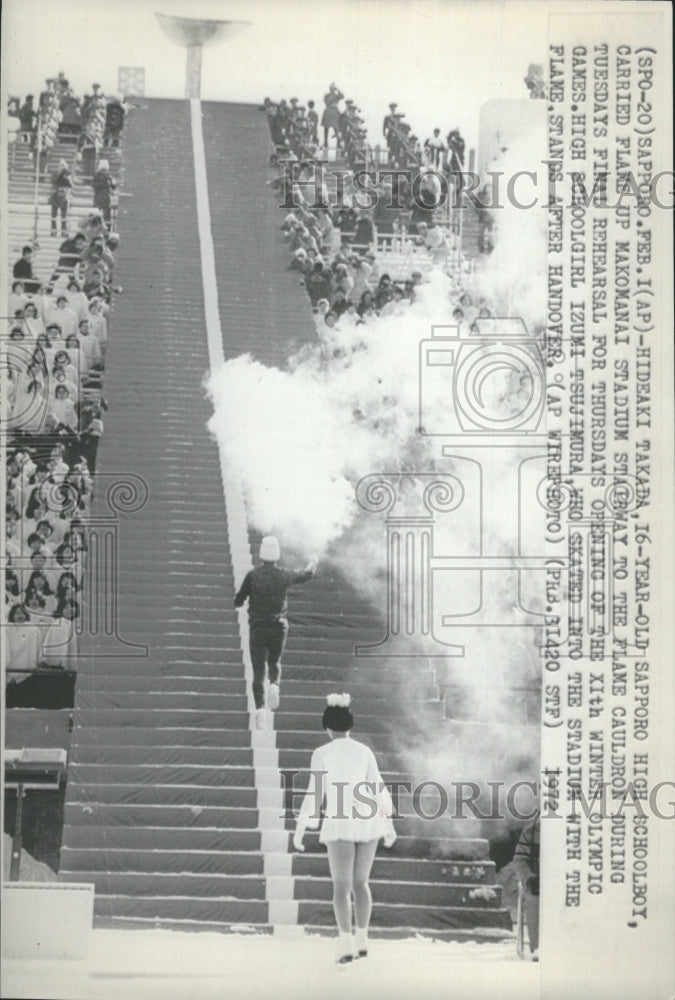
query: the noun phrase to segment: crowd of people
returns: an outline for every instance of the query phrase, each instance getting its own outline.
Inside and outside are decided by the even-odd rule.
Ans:
[[[87,522],[93,498],[98,447],[104,430],[103,412],[108,408],[103,392],[109,314],[114,291],[121,291],[114,283],[118,233],[110,231],[104,210],[95,209],[60,246],[58,264],[48,281],[34,272],[36,244],[26,244],[13,269],[14,279],[9,297],[9,335],[6,353],[7,421],[5,588],[8,681],[20,685],[36,668],[71,669],[77,646],[77,620],[80,616],[87,563]]]
[[[92,91],[81,98],[74,93],[65,74],[61,72],[55,77],[46,78],[44,90],[40,94],[36,108],[34,94],[28,94],[23,104],[16,100],[10,100],[8,114],[19,119],[21,133],[34,144],[37,138],[38,113],[40,121],[40,144],[43,151],[53,147],[58,136],[72,138],[80,149],[88,145],[95,146],[97,150],[107,146],[118,146],[123,129],[126,111],[123,94],[104,95],[99,83],[92,83]]]
[[[416,290],[423,279],[423,268],[432,263],[448,269],[457,258],[458,241],[453,229],[437,218],[440,189],[439,177],[431,162],[415,163],[415,174],[379,177],[375,169],[372,174],[377,195],[372,208],[356,208],[351,182],[355,169],[344,179],[341,204],[332,204],[324,181],[318,200],[315,170],[316,144],[309,141],[310,132],[316,140],[318,125],[317,116],[310,120],[306,109],[295,100],[274,102],[266,98],[263,105],[276,151],[271,160],[279,172],[273,186],[289,197],[292,208],[283,219],[282,230],[289,244],[291,268],[299,274],[313,306],[319,335],[325,328],[347,323],[362,324],[377,316],[400,312],[415,299]],[[334,129],[338,142],[348,144],[349,123],[358,110],[352,101],[345,102],[344,112],[339,108],[343,95],[332,83],[325,99],[326,107],[322,121],[324,129]],[[407,248],[404,265],[394,275],[381,267],[378,249]],[[444,153],[444,164],[458,165],[453,152],[448,160],[446,146],[441,140],[435,150]],[[455,134],[463,159],[463,144],[459,132]],[[464,306],[458,300],[454,309],[463,312]],[[294,170],[289,175],[288,155]],[[470,326],[479,314],[469,317]],[[365,141],[365,131],[361,137],[352,141]]]
[[[315,158],[320,150],[320,138],[325,149],[332,140],[345,158],[351,171],[366,168],[371,161],[367,135],[360,109],[350,97],[346,99],[335,83],[331,83],[324,99],[324,109],[320,120],[313,100],[309,100],[306,106],[299,103],[298,98],[282,99],[276,104],[268,96],[263,103],[273,141],[277,147],[286,149],[294,157],[301,160]],[[340,109],[339,105],[344,99],[344,108]]]

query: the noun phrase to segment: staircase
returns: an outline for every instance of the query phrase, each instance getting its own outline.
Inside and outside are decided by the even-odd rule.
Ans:
[[[48,200],[51,193],[51,177],[60,160],[65,160],[70,167],[73,186],[68,217],[68,228],[71,235],[93,209],[93,188],[89,182],[92,178],[84,176],[81,163],[77,158],[76,146],[71,142],[58,140],[46,155],[46,164],[40,175],[38,186],[38,212],[36,237],[40,247],[34,258],[34,272],[46,285],[54,271],[59,257],[58,249],[64,238],[50,236],[51,210]],[[21,254],[21,247],[33,240],[35,220],[35,158],[28,144],[20,141],[15,143],[9,156],[9,181],[8,244],[10,269]],[[119,147],[101,150],[99,157],[108,159],[112,176],[119,182],[123,182],[122,152]]]
[[[119,626],[126,639],[148,646],[147,658],[102,657],[110,636],[92,637],[78,675],[60,877],[95,882],[97,923],[106,925],[271,930],[273,925],[298,923],[320,933],[334,927],[326,856],[316,834],[308,833],[306,854],[290,854],[292,815],[283,819],[280,771],[305,771],[312,751],[325,737],[319,725],[327,691],[349,689],[358,708],[358,737],[373,747],[385,777],[408,777],[397,748],[406,737],[406,719],[383,714],[384,685],[403,685],[410,668],[353,658],[354,644],[381,638],[382,621],[338,572],[324,566],[316,580],[291,592],[291,632],[284,663],[282,698],[273,733],[252,734],[240,637],[232,600],[235,587],[217,450],[204,431],[210,412],[200,386],[208,365],[193,176],[189,104],[155,100],[128,121],[125,142],[125,171],[134,211],[120,210],[121,247],[118,270],[125,292],[116,305],[107,356],[106,394],[111,403],[100,458],[98,510],[103,517],[105,484],[128,472],[145,478],[149,499],[141,510],[119,518]],[[226,357],[248,351],[265,363],[283,365],[292,351],[315,334],[309,301],[288,264],[275,197],[265,183],[270,144],[265,117],[246,105],[206,104],[203,117],[221,321]],[[510,931],[484,838],[460,838],[444,818],[421,827],[402,798],[399,838],[392,852],[379,849],[373,872],[373,933],[485,938]],[[444,726],[445,710],[433,670],[417,665],[415,687],[416,725]],[[491,900],[469,897],[480,887],[492,887]],[[295,788],[302,790],[307,773],[298,774]]]
[[[200,386],[208,369],[188,104],[156,101],[127,122],[125,168],[134,208],[120,212],[122,243],[116,271],[125,290],[116,302],[107,354],[106,395],[110,402],[100,457],[94,515],[109,516],[105,498],[110,485],[129,472],[144,478],[149,498],[141,511],[119,517],[119,631],[126,639],[149,647],[145,659],[96,655],[108,649],[110,636],[91,637],[79,670],[60,877],[91,882],[96,886],[95,919],[106,926],[152,925],[226,928],[243,924],[269,930],[248,707],[237,621],[232,602],[234,584],[225,527],[226,515],[217,450],[204,429],[210,410]]]

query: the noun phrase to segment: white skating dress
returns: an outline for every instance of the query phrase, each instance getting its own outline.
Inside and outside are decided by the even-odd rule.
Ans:
[[[395,836],[392,819],[393,806],[389,790],[385,787],[373,751],[364,744],[348,737],[335,739],[317,748],[312,755],[308,790],[302,805],[298,825],[315,829],[320,825],[320,804],[325,801],[325,814],[319,838],[321,843],[343,840],[357,842],[368,841],[388,836]]]

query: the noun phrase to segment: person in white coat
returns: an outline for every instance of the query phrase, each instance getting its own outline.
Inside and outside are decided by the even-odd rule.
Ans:
[[[7,660],[7,675],[10,683],[25,680],[25,672],[35,670],[38,664],[42,634],[36,623],[32,622],[30,613],[20,604],[16,604],[10,609],[6,628],[7,644],[6,650]],[[13,676],[12,671],[22,671]]]
[[[393,805],[389,791],[383,781],[373,752],[368,746],[349,737],[355,721],[350,710],[351,698],[348,694],[332,694],[327,697],[328,704],[323,714],[322,724],[330,740],[316,749],[311,758],[308,789],[298,817],[293,843],[296,850],[304,851],[303,838],[307,828],[317,828],[320,824],[321,806],[325,799],[325,815],[318,841],[326,845],[333,888],[333,906],[339,933],[336,961],[342,964],[366,956],[372,901],[369,878],[379,839],[384,838],[384,847],[392,847],[397,837],[392,821]],[[352,897],[355,917],[355,936],[352,938]]]

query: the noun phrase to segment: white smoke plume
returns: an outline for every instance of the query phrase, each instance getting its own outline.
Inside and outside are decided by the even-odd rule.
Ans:
[[[401,303],[399,313],[373,318],[358,326],[345,315],[335,329],[325,328],[319,340],[302,348],[283,371],[266,367],[247,355],[227,362],[206,384],[215,409],[208,427],[224,447],[227,461],[241,478],[252,528],[277,534],[284,547],[301,557],[316,552],[342,570],[357,590],[382,612],[386,601],[386,551],[383,518],[360,510],[355,498],[355,486],[366,474],[435,471],[464,475],[466,470],[451,458],[442,458],[435,440],[420,434],[419,369],[420,341],[430,338],[432,326],[451,325],[462,292],[447,275],[433,271],[412,305]],[[440,660],[445,682],[463,692],[461,701],[447,705],[450,718],[479,720],[487,725],[485,740],[476,740],[475,726],[454,726],[451,739],[441,724],[434,733],[417,715],[404,693],[401,708],[410,714],[399,745],[411,772],[443,781],[474,776],[507,780],[537,776],[537,730],[504,729],[520,697],[517,690],[539,682],[540,667],[534,630],[476,629],[449,638],[473,650],[470,659]],[[471,297],[466,325],[483,304],[495,315],[521,316],[532,334],[542,329],[545,305],[546,213],[543,207],[527,211],[506,207],[497,212],[496,247],[463,282]],[[457,556],[477,553],[475,510],[468,501],[447,517],[446,527],[439,526],[437,540]],[[492,405],[506,409],[517,404],[524,387],[512,373],[500,374],[485,387]],[[501,524],[498,502],[481,542],[491,554],[513,555],[512,525]],[[458,592],[454,574],[436,574],[441,608],[472,607],[475,578],[467,577],[466,594]],[[534,146],[530,139],[511,148],[499,169],[506,171],[531,168]],[[513,483],[507,474],[513,458],[506,449],[490,457],[492,484]],[[445,389],[425,400],[426,415],[441,423],[450,403]],[[503,608],[512,611],[517,596],[505,585],[490,596]],[[543,512],[532,494],[526,516],[531,527],[543,521]],[[535,610],[543,605],[536,582],[523,598]]]

